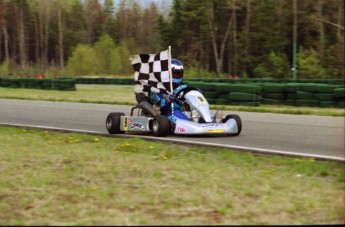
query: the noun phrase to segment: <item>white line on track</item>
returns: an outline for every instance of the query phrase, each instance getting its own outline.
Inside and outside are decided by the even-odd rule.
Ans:
[[[345,159],[339,157],[327,156],[311,154],[301,154],[301,153],[285,151],[259,148],[231,145],[227,145],[214,143],[210,143],[197,141],[186,141],[178,139],[171,138],[165,137],[143,136],[136,134],[118,134],[115,136],[122,137],[136,137],[141,138],[147,140],[155,140],[171,142],[186,144],[211,147],[228,148],[239,150],[243,150],[261,153],[280,155],[290,156],[305,157],[320,159],[339,161],[345,161]],[[20,127],[33,128],[51,130],[57,131],[74,132],[81,133],[94,134],[102,136],[114,136],[116,135],[111,135],[107,133],[96,131],[85,130],[75,129],[70,129],[54,127],[46,126],[42,126],[26,125],[20,124],[4,123],[0,123],[0,125],[9,126]]]

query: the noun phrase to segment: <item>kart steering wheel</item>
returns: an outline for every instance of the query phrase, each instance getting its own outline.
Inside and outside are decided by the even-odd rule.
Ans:
[[[197,90],[198,91],[200,90],[194,87],[187,87],[182,89],[176,93],[176,97],[180,100],[184,100],[184,99],[185,93],[186,95],[189,91],[193,90]]]

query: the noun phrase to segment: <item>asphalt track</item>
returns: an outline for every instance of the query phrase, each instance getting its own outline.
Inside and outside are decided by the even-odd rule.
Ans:
[[[241,134],[237,137],[221,136],[170,136],[163,138],[157,138],[146,134],[122,135],[125,137],[138,136],[147,139],[153,139],[206,146],[234,148],[240,150],[247,150],[255,152],[272,153],[276,154],[318,158],[323,159],[345,161],[344,124],[344,117],[336,117],[305,115],[275,114],[269,113],[235,112],[224,111],[224,114],[236,113],[241,117],[243,126]],[[105,125],[105,120],[109,112],[122,112],[128,115],[132,106],[117,105],[73,103],[61,102],[35,101],[8,99],[0,99],[0,125],[7,125],[24,126],[31,127],[94,133],[104,135],[108,135]]]

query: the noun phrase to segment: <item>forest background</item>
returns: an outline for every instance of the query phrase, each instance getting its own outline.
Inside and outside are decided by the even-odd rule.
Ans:
[[[0,76],[35,78],[40,73],[49,78],[84,76],[128,76],[133,74],[129,59],[130,55],[142,53],[156,53],[172,46],[172,56],[181,60],[186,68],[186,78],[217,77],[260,78],[264,77],[279,78],[291,78],[295,58],[297,63],[297,78],[309,79],[314,78],[344,79],[344,0],[338,0],[178,0],[146,1],[150,4],[141,4],[133,0],[0,0]],[[294,43],[296,46],[296,56],[293,50]]]

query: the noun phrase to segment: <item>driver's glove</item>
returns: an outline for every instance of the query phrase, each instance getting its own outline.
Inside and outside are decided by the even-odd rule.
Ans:
[[[174,102],[178,99],[177,98],[175,94],[170,94],[168,97],[168,101],[170,102]]]
[[[164,95],[164,97],[167,101],[168,103],[175,102],[177,99],[175,94],[170,94],[168,95]]]

